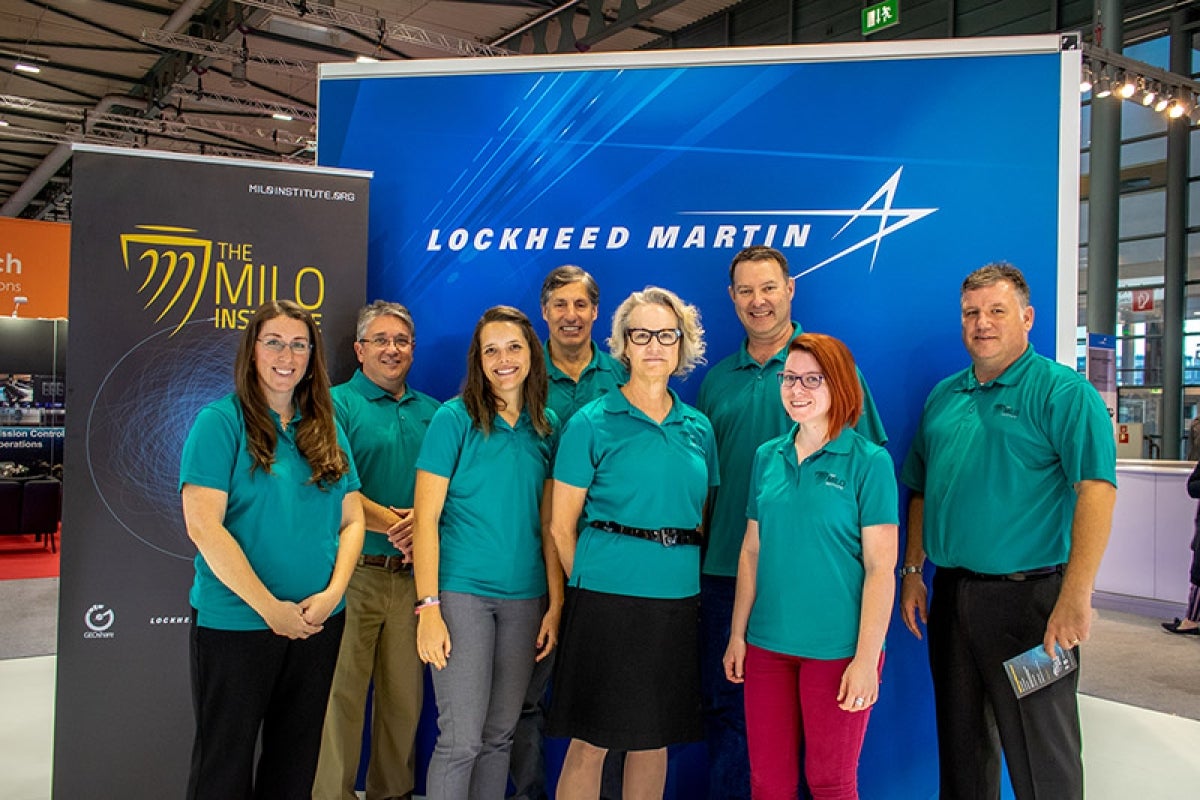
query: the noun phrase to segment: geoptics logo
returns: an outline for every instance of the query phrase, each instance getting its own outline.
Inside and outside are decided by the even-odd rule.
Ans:
[[[701,223],[688,226],[678,224],[652,225],[641,239],[647,249],[729,249],[760,245],[786,248],[802,248],[808,245],[814,223],[785,221],[812,218],[846,219],[829,241],[836,240],[858,220],[875,220],[876,224],[867,226],[861,238],[815,264],[802,268],[797,277],[813,272],[865,247],[872,246],[871,270],[875,264],[882,239],[935,212],[938,208],[897,208],[894,203],[902,171],[901,166],[858,209],[702,210],[679,211],[679,216],[732,218],[753,217],[764,221],[749,223]],[[456,228],[444,236],[441,228],[430,229],[426,251],[499,250],[529,251],[546,249],[565,250],[622,249],[634,238],[629,226],[550,227]]]
[[[211,281],[214,327],[239,329],[245,326],[256,308],[264,302],[281,298],[279,265],[254,262],[253,243],[219,241],[193,236],[197,229],[160,225],[136,225],[137,232],[120,234],[120,242],[125,271],[132,273],[138,268],[146,273],[135,291],[147,297],[143,309],[158,309],[156,323],[173,313],[172,320],[178,320],[170,335],[177,333],[193,316]],[[295,271],[290,299],[311,312],[319,325],[325,292],[323,271],[314,266],[304,266]]]
[[[85,614],[84,622],[89,630],[84,632],[84,638],[114,638],[114,633],[109,631],[115,620],[115,611],[101,604],[95,604],[90,607]]]

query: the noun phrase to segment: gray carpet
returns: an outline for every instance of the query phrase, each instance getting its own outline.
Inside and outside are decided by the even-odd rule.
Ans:
[[[59,577],[16,580],[0,580],[0,659],[7,659],[49,655],[57,653],[57,624]]]
[[[1090,641],[1081,645],[1081,662],[1080,691],[1089,695],[1200,721],[1200,636],[1181,636],[1164,632],[1159,625],[1166,618],[1152,618],[1106,609],[1097,609]]]
[[[1163,632],[1158,624],[1166,617],[1152,617],[1101,608],[1096,611],[1091,640],[1082,645],[1081,691],[1085,694],[1193,719],[1200,720],[1200,636],[1184,637]],[[58,578],[0,581],[0,659],[21,658],[56,653]],[[1163,611],[1163,606],[1146,612]]]

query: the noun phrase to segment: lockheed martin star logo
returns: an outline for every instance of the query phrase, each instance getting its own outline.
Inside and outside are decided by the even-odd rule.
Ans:
[[[873,270],[879,251],[880,244],[885,237],[935,212],[937,208],[895,208],[893,202],[903,167],[899,167],[859,209],[768,210],[712,211],[680,212],[689,215],[704,216],[709,215],[732,216],[839,217],[845,217],[846,221],[831,238],[836,239],[860,218],[878,218],[878,223],[872,233],[822,261],[799,272],[795,277],[801,277],[824,267],[864,247],[874,245],[869,269]]]

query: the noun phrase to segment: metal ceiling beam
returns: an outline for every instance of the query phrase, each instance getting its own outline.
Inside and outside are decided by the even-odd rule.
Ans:
[[[177,85],[174,87],[180,98],[193,101],[212,108],[221,108],[257,112],[263,115],[282,114],[298,119],[310,122],[316,122],[316,113],[313,109],[280,103],[276,103],[250,98],[244,98],[203,91],[183,85]]]
[[[629,28],[640,26],[656,15],[677,5],[684,0],[651,0],[639,6],[637,0],[621,0],[619,7],[611,19],[606,18],[604,10],[605,0],[568,0],[568,2],[550,10],[494,40],[493,45],[504,43],[515,37],[531,40],[533,53],[568,53],[588,50],[601,41]],[[579,14],[588,19],[584,36],[576,37],[574,21]],[[553,22],[559,36],[552,47],[549,43],[550,35],[554,32]]]
[[[461,56],[502,56],[513,55],[513,51],[447,34],[434,32],[381,17],[346,10],[301,0],[297,4],[286,0],[236,0],[239,4],[269,11],[280,16],[315,23],[341,27],[371,35],[381,42],[389,40],[402,41]]]
[[[275,71],[288,74],[317,75],[317,62],[288,58],[250,50],[246,45],[239,46],[156,29],[142,29],[141,41],[176,50],[224,60],[235,63],[245,60],[265,65]]]

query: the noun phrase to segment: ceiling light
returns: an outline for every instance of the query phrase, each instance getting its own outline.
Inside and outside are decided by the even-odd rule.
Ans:
[[[380,60],[369,56],[360,55],[355,58],[356,63],[378,63]]]
[[[1141,100],[1142,105],[1148,107],[1154,103],[1157,96],[1156,85],[1150,81],[1145,81],[1143,84],[1143,96]]]
[[[1154,106],[1154,110],[1157,112],[1163,112],[1167,108],[1171,101],[1171,98],[1169,94],[1163,93],[1158,99]]]
[[[1093,97],[1102,98],[1110,96],[1113,92],[1112,79],[1108,76],[1106,72],[1102,71],[1095,83],[1093,89]]]
[[[1082,66],[1080,85],[1080,93],[1085,94],[1092,90],[1093,84],[1092,77],[1093,73],[1089,64],[1085,63]]]
[[[31,74],[37,74],[41,72],[41,68],[34,65],[21,62],[16,63],[14,68],[15,70]]]
[[[8,121],[4,119],[0,119],[0,127],[5,127],[11,125]]]
[[[1172,119],[1176,119],[1182,117],[1187,111],[1187,106],[1182,100],[1177,100],[1169,107],[1168,116]]]
[[[272,113],[272,118],[279,121],[288,122],[292,121],[293,117],[287,114],[281,113]]]
[[[1122,98],[1127,99],[1132,98],[1137,89],[1136,77],[1132,73],[1126,72],[1116,93]]]

